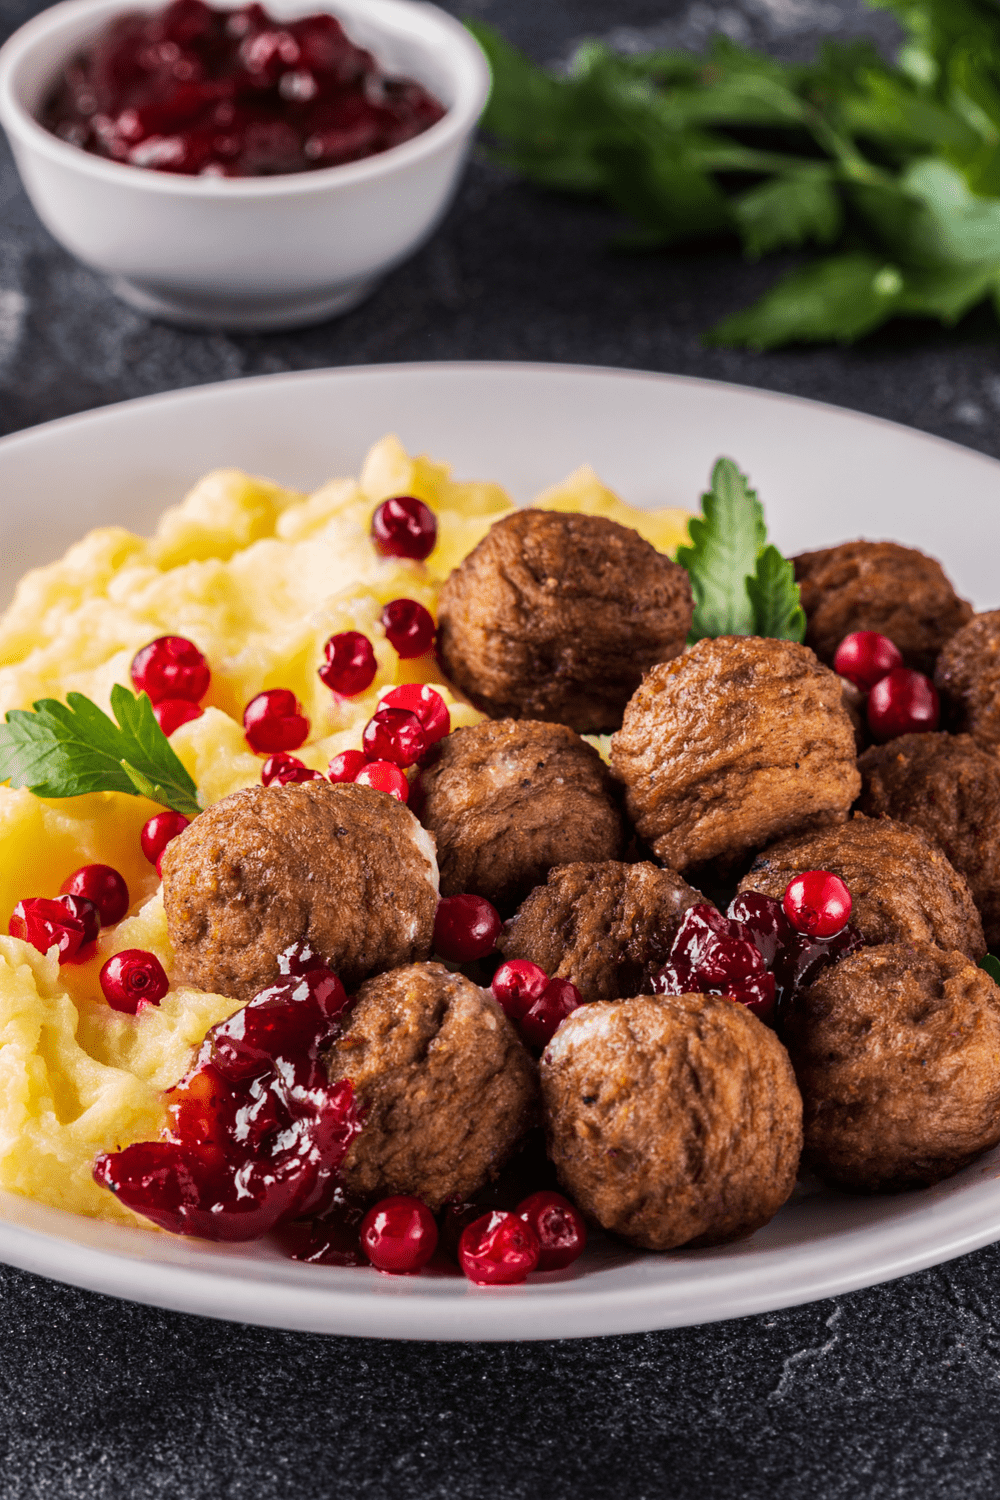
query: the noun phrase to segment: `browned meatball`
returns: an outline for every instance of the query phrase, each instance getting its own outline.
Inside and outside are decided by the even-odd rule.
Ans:
[[[486,897],[503,912],[510,912],[555,865],[576,861],[614,859],[621,851],[623,834],[620,814],[611,794],[609,773],[595,750],[564,725],[506,720],[459,729],[438,743],[436,760],[422,771],[416,800],[424,824],[435,835],[441,871],[441,895],[472,893]]]
[[[445,582],[439,601],[437,648],[446,673],[481,710],[494,718],[521,718],[561,722],[583,732],[603,732],[618,728],[625,705],[648,667],[682,652],[692,618],[692,595],[687,571],[661,554],[635,532],[607,519],[572,513],[524,510],[499,521]]]
[[[991,948],[1000,943],[1000,841],[996,835],[1000,822],[1000,762],[965,735],[932,734],[907,735],[866,751],[858,763],[863,778],[859,809],[873,817],[884,815],[919,828],[939,845],[952,865],[965,877],[982,920],[985,940]]]
[[[678,660],[652,668],[627,707],[622,728],[611,743],[611,767],[626,787],[626,805],[641,836],[665,864],[682,871],[720,857],[733,862],[742,854],[797,831],[843,819],[858,790],[853,729],[843,703],[839,679],[800,644],[756,637],[705,638]]]
[[[801,554],[793,560],[808,624],[806,640],[822,661],[831,664],[837,647],[846,634],[861,630],[876,631],[890,638],[902,654],[906,665],[931,674],[936,656],[946,640],[972,617],[971,605],[957,596],[939,563],[916,550],[893,543],[857,540],[826,549]]]
[[[739,888],[780,899],[790,879],[806,869],[828,870],[844,879],[852,895],[851,921],[870,944],[921,942],[947,949],[959,949],[976,962],[986,951],[982,924],[966,880],[955,870],[938,847],[917,828],[885,818],[874,820],[857,814],[849,823],[775,844],[758,856]]]
[[[585,1001],[609,1000],[643,992],[654,972],[664,964],[684,911],[706,899],[672,871],[648,863],[626,864],[611,861],[602,863],[574,863],[551,869],[546,885],[536,887],[506,927],[497,945],[504,958],[532,960],[551,974],[574,983]]]
[[[809,989],[797,997],[786,1020],[785,1035],[803,1097],[806,1162],[828,1181],[853,1191],[891,1191],[932,1184],[958,1170],[1000,1139],[1000,992],[990,977],[961,954],[917,943],[866,948],[825,971]]]
[[[801,1147],[801,1102],[788,1056],[776,1036],[743,1006],[717,996],[687,995],[679,997],[642,997],[581,1007],[562,1024],[541,1059],[541,1086],[550,1154],[564,1186],[586,1214],[635,1245],[654,1250],[721,1243],[745,1236],[767,1223],[793,1190]]]
[[[327,1057],[331,1080],[351,1079],[362,1110],[363,1126],[340,1170],[345,1190],[363,1197],[400,1193],[418,1195],[435,1212],[450,1197],[468,1198],[498,1172],[522,1135],[537,1120],[537,1070],[500,1007],[489,993],[438,963],[421,963],[372,978],[361,987],[346,1028]]]
[[[371,973],[430,956],[437,897],[437,874],[432,841],[409,810],[389,796],[362,786],[323,781],[242,789],[204,811],[168,847],[162,862],[163,893],[170,938],[176,954],[175,978],[181,982],[246,1001],[278,977],[278,956],[292,943],[306,941],[334,968],[349,991]]]
[[[945,644],[937,660],[933,681],[941,694],[947,722],[952,729],[970,734],[983,749],[995,754],[1000,748],[1000,609],[977,615]]]

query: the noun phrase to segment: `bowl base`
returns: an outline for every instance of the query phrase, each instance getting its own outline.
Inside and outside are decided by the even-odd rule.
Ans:
[[[324,295],[247,298],[238,302],[228,303],[210,295],[164,293],[123,277],[111,277],[108,281],[112,291],[120,299],[151,318],[188,328],[218,330],[242,333],[267,332],[307,327],[346,313],[370,295],[378,284],[379,277],[363,279]]]

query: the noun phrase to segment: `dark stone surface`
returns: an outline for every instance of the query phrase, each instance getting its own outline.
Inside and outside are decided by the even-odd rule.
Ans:
[[[0,1495],[7,1497],[169,1497],[173,1500],[342,1496],[456,1500],[549,1500],[798,1497],[994,1497],[1000,1487],[1000,1302],[995,1291],[1000,1249],[993,1248],[885,1287],[741,1322],[642,1336],[534,1345],[444,1346],[327,1339],[219,1324],[85,1294],[12,1270],[0,1270]],[[606,249],[614,224],[601,208],[547,198],[477,162],[449,219],[430,245],[349,318],[301,333],[256,338],[188,333],[153,324],[116,303],[94,275],[72,263],[37,224],[6,155],[0,156],[0,431],[144,393],[254,373],[371,361],[452,358],[567,360],[685,372],[808,395],[895,418],[999,455],[1000,355],[993,316],[976,316],[951,333],[920,324],[886,333],[853,350],[819,349],[758,356],[703,348],[700,332],[770,283],[777,264],[748,265],[724,249],[625,260]],[[744,0],[742,6],[662,0],[543,0],[471,0],[451,7],[490,18],[540,58],[561,57],[580,35],[614,31],[620,44],[699,44],[715,25],[789,55],[806,55],[822,35],[867,29],[891,46],[892,23],[855,0]],[[0,0],[0,35],[38,9],[33,0]]]

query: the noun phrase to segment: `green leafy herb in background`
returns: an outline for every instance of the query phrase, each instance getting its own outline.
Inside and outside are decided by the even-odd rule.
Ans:
[[[50,698],[34,703],[34,711],[10,710],[0,728],[0,782],[9,781],[12,787],[27,787],[38,796],[58,799],[106,790],[144,796],[191,818],[199,813],[196,787],[157,722],[147,694],[137,696],[118,684],[111,691],[111,704],[117,724],[81,693],[68,693],[66,705]]]
[[[1000,983],[1000,960],[994,954],[986,954],[979,964],[979,967],[985,971],[996,983]]]
[[[758,635],[800,641],[804,638],[806,624],[792,565],[767,540],[762,504],[735,463],[727,458],[719,458],[713,470],[710,490],[702,496],[702,516],[692,518],[689,527],[692,545],[678,549],[677,560],[688,571],[696,604],[689,641],[729,634]]]
[[[559,191],[600,195],[632,220],[634,228],[619,244],[649,250],[711,235],[738,235],[748,258],[805,246],[831,251],[781,279],[756,304],[726,319],[707,335],[712,342],[764,349],[797,341],[855,341],[895,316],[930,317],[950,325],[987,298],[1000,312],[1000,7],[991,0],[873,0],[896,13],[908,34],[895,66],[887,65],[868,43],[826,44],[811,65],[785,64],[718,37],[705,57],[673,50],[626,57],[597,42],[579,48],[568,76],[556,76],[532,64],[483,23],[469,23],[490,58],[495,85],[483,122],[498,158],[534,181]]]

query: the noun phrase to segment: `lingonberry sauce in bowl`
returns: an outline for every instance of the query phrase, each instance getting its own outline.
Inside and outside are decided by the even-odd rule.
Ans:
[[[486,60],[470,32],[435,6],[395,0],[271,0],[266,12],[256,3],[214,11],[199,0],[178,0],[169,6],[124,7],[119,0],[65,0],[27,22],[0,50],[0,117],[29,197],[46,226],[67,250],[109,279],[115,293],[145,313],[185,325],[252,331],[303,326],[348,310],[428,237],[449,204],[490,85]]]

